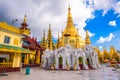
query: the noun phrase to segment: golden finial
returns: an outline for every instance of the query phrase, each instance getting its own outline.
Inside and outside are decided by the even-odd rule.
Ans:
[[[69,4],[68,9],[67,23],[66,28],[73,27],[74,26],[72,18],[71,9]]]
[[[49,23],[49,29],[51,29],[51,23]]]
[[[59,33],[58,31],[58,36],[57,47],[58,49],[60,46],[60,40]]]
[[[68,10],[70,11],[71,10],[70,5],[69,3]]]
[[[86,44],[90,44],[91,43],[90,38],[88,32],[88,30],[86,30],[86,38],[85,42]]]
[[[71,8],[69,3],[68,10],[68,17],[71,17]]]
[[[26,15],[25,13],[24,19],[24,23],[26,23]]]
[[[86,38],[88,35],[88,30],[86,30]]]
[[[70,7],[70,1],[68,0],[68,9],[72,9]]]
[[[59,31],[58,33],[58,38],[59,36]]]
[[[45,39],[45,30],[42,32],[44,32],[43,36]]]

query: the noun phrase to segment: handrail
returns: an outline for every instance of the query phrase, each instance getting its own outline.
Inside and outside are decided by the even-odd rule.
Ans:
[[[4,63],[0,63],[0,68],[8,67],[12,67],[12,62],[2,62]]]

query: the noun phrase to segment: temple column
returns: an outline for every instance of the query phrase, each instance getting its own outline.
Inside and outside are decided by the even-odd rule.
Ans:
[[[25,54],[24,60],[24,64],[29,64],[29,54]]]
[[[77,69],[80,70],[79,61],[78,60],[79,56],[77,56],[77,60],[76,61],[77,65]]]
[[[63,57],[63,61],[62,66],[63,69],[66,69],[66,59],[67,58]]]
[[[58,69],[59,64],[58,59],[60,58],[56,56],[55,60],[56,62],[55,69]]]
[[[83,60],[82,64],[83,62],[83,68],[85,69],[89,69],[86,63],[85,64],[86,58],[84,55],[82,58]],[[84,53],[83,52],[83,54],[84,54]]]
[[[41,65],[39,65],[43,68],[45,68],[45,65],[46,59],[44,55],[41,56],[42,61],[41,59]]]
[[[13,61],[12,67],[20,67],[20,64],[21,60],[20,62],[21,58],[21,53],[15,53],[14,52]]]
[[[37,50],[37,51],[36,55],[37,53],[36,58],[36,64],[40,64],[40,50]]]
[[[92,66],[92,68],[97,68],[95,62],[95,57],[93,57],[95,56],[91,57],[92,62],[91,60]]]

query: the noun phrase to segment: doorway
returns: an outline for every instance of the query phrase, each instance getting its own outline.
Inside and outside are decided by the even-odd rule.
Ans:
[[[62,69],[63,58],[61,57],[59,57],[59,69]]]

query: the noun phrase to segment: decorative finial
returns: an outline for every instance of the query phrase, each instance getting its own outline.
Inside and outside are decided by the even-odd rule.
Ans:
[[[68,8],[70,8],[70,1],[68,0]]]
[[[88,30],[86,30],[86,37],[90,36],[88,34]]]
[[[49,23],[49,29],[51,29],[51,23]]]
[[[71,10],[70,6],[70,2],[69,4],[68,8],[69,12]]]
[[[86,38],[85,42],[86,44],[90,44],[91,43],[90,38],[88,32],[88,30],[86,30]]]
[[[59,36],[59,31],[58,33],[58,38]]]
[[[44,32],[43,37],[45,37],[45,30],[44,29],[43,34]]]
[[[58,44],[60,42],[59,31],[58,33]]]
[[[27,27],[28,25],[26,19],[26,13],[24,16],[24,20],[21,24],[22,28],[21,26],[21,29],[29,29]]]
[[[26,15],[25,13],[24,19],[24,23],[26,23]]]

